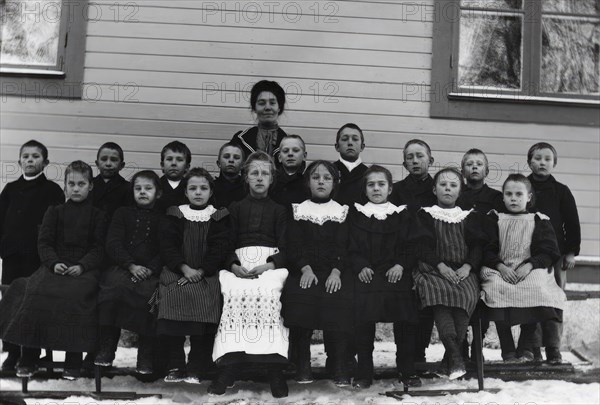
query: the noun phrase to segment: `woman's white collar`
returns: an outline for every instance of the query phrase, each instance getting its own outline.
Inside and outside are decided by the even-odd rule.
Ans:
[[[399,213],[406,209],[406,205],[396,206],[389,202],[382,204],[375,204],[371,202],[366,203],[368,204],[362,205],[355,203],[355,208],[364,215],[369,218],[372,216],[379,220],[385,220],[387,216],[395,213]]]
[[[345,222],[349,207],[346,205],[340,205],[337,201],[331,200],[326,203],[319,204],[309,200],[307,200],[301,203],[296,203],[292,204],[294,220],[306,220],[319,225],[323,225],[325,222],[330,221],[341,223]]]
[[[448,223],[459,223],[463,221],[472,211],[472,210],[463,211],[460,207],[456,207],[449,209],[442,208],[436,205],[430,207],[422,207],[428,213],[435,219]]]
[[[209,205],[205,208],[201,210],[196,210],[192,209],[189,205],[180,205],[179,208],[183,215],[185,219],[194,222],[203,222],[210,221],[211,216],[218,210],[211,205]]]

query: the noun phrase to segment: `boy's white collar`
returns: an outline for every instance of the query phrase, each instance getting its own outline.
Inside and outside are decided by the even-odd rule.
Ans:
[[[306,220],[318,225],[323,225],[325,222],[330,221],[342,223],[345,221],[349,208],[347,205],[341,205],[337,202],[333,200],[320,204],[309,200],[307,200],[301,203],[293,203],[292,205],[294,220]]]
[[[175,181],[168,179],[167,178],[168,182],[173,189],[176,189],[179,185],[181,182],[181,180]]]
[[[24,180],[29,181],[30,181],[34,180],[38,178],[42,175],[43,175],[43,171],[41,171],[41,172],[34,176],[28,176],[24,174],[23,175]]]
[[[428,213],[435,219],[448,223],[459,223],[463,221],[473,210],[463,210],[459,207],[449,208],[443,208],[436,205],[430,207],[423,207],[422,209]]]
[[[396,206],[392,203],[388,202],[381,204],[375,204],[369,201],[366,205],[361,205],[357,203],[354,204],[356,209],[367,217],[369,218],[372,216],[379,220],[385,220],[387,216],[395,213],[399,213],[406,209],[406,205]]]
[[[341,157],[339,159],[340,161],[348,170],[350,172],[355,168],[362,164],[362,160],[359,156],[355,162],[352,162],[345,160]]]
[[[191,208],[188,203],[188,205],[182,205],[178,207],[182,213],[185,219],[194,222],[207,222],[211,217],[211,216],[218,210],[211,205],[209,205],[205,208],[201,210],[195,210]]]

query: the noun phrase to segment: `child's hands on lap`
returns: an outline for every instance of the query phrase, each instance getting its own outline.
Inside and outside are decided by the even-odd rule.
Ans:
[[[57,263],[54,267],[53,271],[55,272],[53,273],[60,275],[64,275],[68,267],[66,264],[62,263]]]
[[[132,281],[136,282],[145,280],[149,278],[152,272],[148,268],[134,264],[131,264],[128,269],[132,276]]]
[[[75,265],[67,268],[64,274],[68,276],[76,277],[80,276],[83,272],[83,267],[80,265]]]
[[[361,271],[358,276],[359,280],[364,283],[370,283],[372,279],[374,274],[373,270],[367,267],[366,267],[361,270]]]
[[[300,280],[300,287],[304,289],[310,288],[313,282],[316,286],[318,283],[318,279],[314,273],[310,265],[306,265],[301,269],[302,275],[301,279]]]
[[[403,274],[403,268],[401,265],[397,264],[392,267],[386,272],[386,276],[388,280],[388,282],[393,283],[395,283],[401,279]]]
[[[453,283],[457,284],[461,281],[459,277],[454,270],[445,264],[446,263],[440,262],[437,267],[441,275],[449,281]]]
[[[332,293],[336,292],[340,290],[342,286],[340,275],[341,273],[338,269],[334,268],[331,272],[327,279],[325,284],[326,290],[326,292],[331,293]]]
[[[187,282],[183,282],[182,278],[177,282],[181,285],[185,285],[188,282],[195,283],[200,282],[204,274],[204,272],[200,269],[194,269],[185,264],[181,267],[182,272],[184,276],[184,280],[187,280]]]
[[[252,277],[252,276],[245,267],[242,266],[237,264],[233,264],[231,268],[232,272],[239,278],[248,278]]]
[[[272,270],[276,267],[275,266],[273,262],[268,262],[268,263],[261,265],[255,267],[248,272],[248,274],[252,277],[257,277],[261,274],[265,272],[265,271]]]
[[[459,277],[460,281],[464,280],[465,279],[469,276],[471,270],[471,266],[468,264],[464,264],[455,272],[458,277]]]
[[[501,274],[503,280],[507,282],[512,284],[516,284],[518,281],[516,273],[503,263],[500,263],[497,267],[497,269]]]
[[[526,278],[532,270],[534,266],[530,263],[526,263],[521,265],[516,269],[515,273],[517,278],[517,282],[519,282]]]
[[[575,260],[575,255],[572,253],[568,253],[564,258],[562,265],[562,270],[572,269],[574,268],[576,263]]]

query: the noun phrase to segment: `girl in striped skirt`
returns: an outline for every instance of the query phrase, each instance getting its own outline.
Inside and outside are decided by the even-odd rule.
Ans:
[[[171,207],[167,210],[169,221],[162,231],[161,248],[161,257],[166,266],[161,274],[158,292],[158,311],[157,332],[168,340],[169,355],[168,364],[169,373],[165,378],[166,383],[184,381],[194,383],[200,383],[202,373],[212,366],[211,353],[222,307],[217,269],[222,268],[224,259],[229,252],[229,222],[227,209],[218,210],[208,203],[213,193],[214,182],[212,176],[203,168],[193,168],[184,177],[185,194],[190,204]],[[184,348],[186,336],[190,336],[191,349],[186,363]]]
[[[494,227],[493,238],[484,248],[484,266],[481,271],[482,285],[482,299],[488,307],[487,313],[490,319],[495,321],[500,342],[504,361],[530,361],[534,359],[533,347],[539,347],[535,337],[536,324],[541,321],[544,334],[546,351],[559,350],[562,313],[566,299],[565,293],[558,285],[551,270],[552,263],[556,262],[560,255],[554,231],[548,217],[540,213],[528,213],[527,209],[533,197],[531,182],[522,174],[510,174],[503,186],[503,197],[508,213],[498,213],[492,210],[489,215],[493,220]],[[511,331],[511,325],[521,324],[521,336],[519,340],[518,359]]]
[[[447,168],[441,170],[435,175],[433,192],[437,198],[437,205],[420,209],[418,215],[424,229],[429,231],[429,237],[418,249],[419,262],[414,274],[414,279],[420,299],[422,307],[432,307],[435,321],[441,340],[446,350],[443,365],[447,365],[450,379],[458,378],[466,373],[464,362],[459,349],[465,336],[469,321],[479,299],[479,288],[478,273],[485,236],[482,230],[482,216],[473,211],[464,211],[455,205],[464,182],[461,174],[455,169]]]

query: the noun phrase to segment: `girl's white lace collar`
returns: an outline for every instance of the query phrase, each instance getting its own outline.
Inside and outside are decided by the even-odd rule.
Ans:
[[[218,210],[211,205],[209,205],[205,208],[201,210],[196,210],[192,209],[189,205],[182,205],[178,207],[182,213],[185,219],[194,222],[205,222],[211,219],[211,216]]]
[[[435,219],[448,223],[460,223],[470,214],[472,210],[464,211],[460,207],[456,207],[449,209],[442,208],[436,205],[430,207],[422,207],[428,213]]]
[[[355,203],[355,208],[364,215],[369,218],[372,216],[379,220],[385,220],[387,216],[395,213],[399,213],[406,209],[406,205],[396,206],[389,202],[382,204],[375,204],[371,202],[366,203],[368,204],[362,205]]]
[[[292,204],[294,220],[306,220],[318,225],[323,225],[325,222],[330,221],[341,223],[345,222],[349,207],[346,205],[341,205],[337,202],[333,200],[320,204],[314,202],[310,200],[307,200],[298,204]]]

